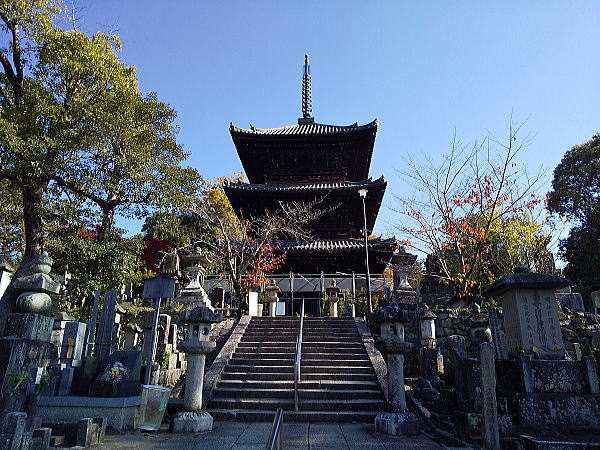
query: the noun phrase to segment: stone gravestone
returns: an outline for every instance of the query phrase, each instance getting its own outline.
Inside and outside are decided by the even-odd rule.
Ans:
[[[563,278],[547,274],[531,273],[528,268],[520,266],[516,271],[494,282],[483,294],[487,297],[494,297],[503,304],[504,326],[509,354],[517,354],[522,351],[528,354],[534,353],[541,355],[560,357],[564,356],[564,347],[558,314],[558,307],[554,294],[554,290],[570,285],[569,281]]]
[[[99,360],[99,367],[105,367],[109,358],[113,344],[113,333],[116,311],[117,290],[109,290],[105,293],[100,322],[97,329],[96,338],[94,349],[94,354]]]
[[[71,321],[65,325],[63,336],[63,341],[60,349],[59,358],[62,359],[67,359],[71,360],[71,366],[79,366],[78,362],[81,360],[85,338],[86,324],[81,322]]]
[[[108,362],[100,374],[90,387],[89,391],[89,395],[95,397],[127,397],[140,395],[140,377],[142,358],[142,351],[115,351],[109,358]]]
[[[143,331],[141,327],[136,323],[131,322],[124,327],[124,337],[123,350],[134,350],[139,349],[142,335]]]
[[[560,293],[558,292],[554,294],[556,298],[562,307],[566,307],[572,311],[580,312],[584,312],[585,309],[582,297],[580,293]]]
[[[495,353],[497,359],[508,359],[508,354],[506,346],[506,343],[504,339],[504,335],[499,328],[498,309],[491,307],[488,310],[488,316],[493,345],[494,345]]]

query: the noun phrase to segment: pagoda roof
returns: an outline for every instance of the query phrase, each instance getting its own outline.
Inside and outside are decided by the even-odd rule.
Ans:
[[[365,130],[376,130],[378,125],[376,119],[366,125],[360,125],[356,122],[350,125],[344,126],[324,124],[314,122],[310,123],[300,123],[282,127],[265,129],[257,128],[251,125],[250,129],[244,129],[230,123],[230,132],[233,137],[236,134],[242,135],[277,136],[318,136],[344,134],[358,132]]]
[[[283,251],[318,251],[331,252],[351,250],[364,249],[364,239],[357,239],[349,238],[347,239],[320,239],[309,241],[281,240],[276,242]],[[376,237],[368,240],[369,249],[378,250],[383,250],[394,249],[397,245],[398,241],[394,238],[384,239],[380,237]]]
[[[327,212],[307,226],[315,235],[322,238],[326,237],[346,238],[362,236],[363,220],[363,209],[362,200],[357,192],[361,189],[367,189],[368,193],[365,201],[367,225],[367,230],[372,230],[374,226],[387,184],[383,176],[376,180],[366,180],[359,182],[323,182],[288,184],[252,184],[241,182],[231,182],[224,185],[225,192],[234,210],[239,217],[255,218],[263,215],[266,210],[277,211],[286,203],[303,202],[307,204],[318,201],[316,208]]]
[[[348,190],[355,191],[364,188],[372,188],[387,185],[383,175],[375,180],[368,179],[360,182],[351,182],[347,181],[339,182],[324,182],[302,183],[283,183],[255,184],[243,182],[228,182],[225,186],[230,189],[258,191],[292,192],[313,191]]]
[[[246,175],[251,183],[292,182],[316,180],[325,181],[358,181],[367,179],[377,131],[377,120],[365,125],[354,124],[346,126],[329,125],[310,122],[310,119],[300,119],[300,123],[279,128],[265,129],[255,128],[243,129],[231,124],[230,133]]]
[[[365,273],[365,260],[364,239],[320,239],[308,241],[281,240],[277,242],[280,250],[286,253],[284,265],[275,271],[279,273],[288,273],[292,271],[298,273],[315,273],[322,271],[329,273],[339,272],[344,273]],[[394,238],[385,239],[380,237],[368,239],[370,259],[369,257],[369,266],[372,274],[382,274],[400,243]]]

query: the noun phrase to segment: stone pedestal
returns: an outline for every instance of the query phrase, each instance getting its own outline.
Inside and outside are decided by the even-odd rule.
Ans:
[[[201,306],[190,311],[186,316],[185,321],[187,328],[187,339],[181,343],[180,348],[187,353],[188,358],[184,401],[183,406],[185,411],[178,413],[174,419],[174,432],[195,432],[212,430],[212,418],[208,412],[202,411],[202,397],[204,377],[204,368],[206,355],[216,348],[216,343],[209,340],[211,324],[222,321],[222,314],[215,314],[207,308]]]
[[[174,421],[174,432],[200,432],[211,431],[213,426],[213,418],[207,411],[184,411],[176,414]]]

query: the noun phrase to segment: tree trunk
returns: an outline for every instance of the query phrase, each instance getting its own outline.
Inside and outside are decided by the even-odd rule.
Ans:
[[[102,221],[98,233],[98,243],[106,243],[110,241],[114,222],[114,208],[107,207],[103,209]]]
[[[16,293],[12,283],[19,277],[27,274],[29,267],[29,263],[39,257],[43,250],[44,237],[43,234],[43,188],[39,184],[36,186],[23,188],[22,193],[24,220],[25,250],[20,264],[13,276],[11,282],[0,300],[0,336],[3,336],[7,317],[13,306],[16,298]]]

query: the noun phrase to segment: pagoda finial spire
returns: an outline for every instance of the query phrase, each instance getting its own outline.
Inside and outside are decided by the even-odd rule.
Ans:
[[[303,119],[312,119],[312,88],[310,70],[309,60],[309,56],[305,54],[304,70],[303,74],[302,85],[302,109]]]

